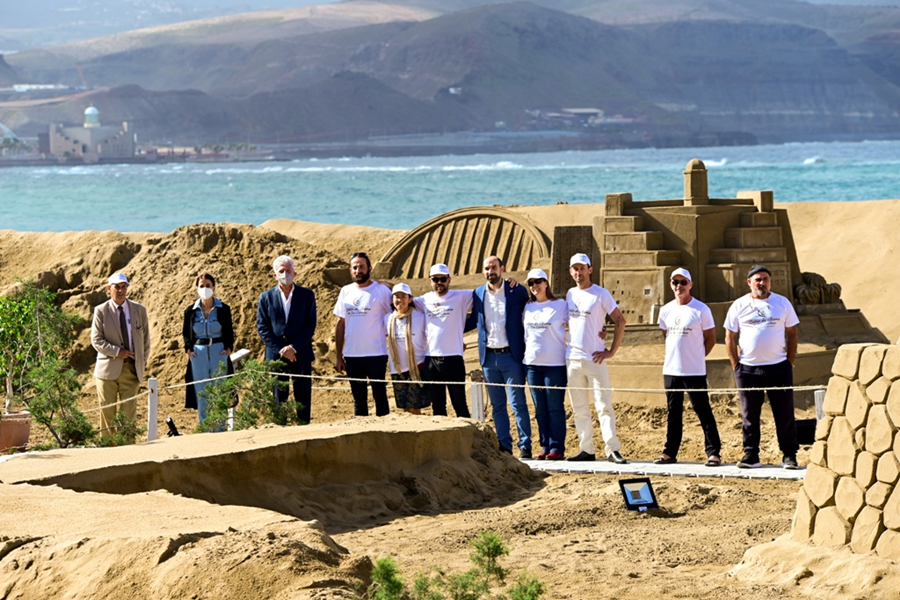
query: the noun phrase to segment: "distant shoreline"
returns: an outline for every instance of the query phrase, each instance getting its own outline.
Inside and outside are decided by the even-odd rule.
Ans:
[[[374,157],[385,158],[428,156],[458,156],[478,154],[512,154],[654,148],[699,148],[794,144],[819,142],[830,143],[900,140],[897,134],[832,136],[799,140],[761,140],[749,134],[738,132],[711,132],[707,134],[659,134],[651,137],[644,133],[619,133],[602,135],[562,130],[508,132],[510,131],[434,133],[375,136],[363,139],[329,142],[299,143],[253,144],[254,150],[233,152],[223,151],[198,155],[181,151],[170,153],[170,147],[158,146],[155,151],[126,158],[102,159],[94,164],[75,159],[0,157],[0,167],[53,166],[83,166],[97,164],[231,163],[236,162],[288,162],[297,160]]]

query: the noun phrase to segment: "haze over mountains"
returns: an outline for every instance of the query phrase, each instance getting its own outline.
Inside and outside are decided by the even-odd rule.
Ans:
[[[355,139],[373,135],[473,131],[570,129],[598,146],[900,137],[900,8],[818,5],[790,0],[641,0],[639,13],[626,0],[544,0],[499,4],[485,0],[396,0],[390,3],[352,1],[235,15],[140,30],[8,55],[0,67],[0,87],[20,82],[92,87],[88,92],[49,99],[47,91],[2,96],[0,120],[23,136],[45,130],[51,121],[78,123],[89,102],[100,108],[104,122],[131,121],[140,138],[194,143],[203,141],[312,142]],[[602,110],[564,115],[564,108]]]

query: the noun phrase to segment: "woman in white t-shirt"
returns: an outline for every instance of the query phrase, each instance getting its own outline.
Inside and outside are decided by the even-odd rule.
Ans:
[[[411,290],[406,283],[397,283],[392,290],[392,303],[396,310],[385,316],[385,323],[389,361],[396,406],[412,414],[421,414],[421,409],[430,405],[428,393],[423,386],[421,374],[425,355],[425,315],[413,306]]]
[[[565,451],[566,417],[564,403],[567,380],[566,365],[566,328],[568,321],[568,309],[566,300],[555,298],[550,289],[547,275],[542,269],[533,269],[527,274],[526,282],[531,300],[524,308],[523,317],[526,350],[523,361],[526,367],[526,375],[535,406],[535,412],[542,452],[536,458],[540,460],[563,460]]]

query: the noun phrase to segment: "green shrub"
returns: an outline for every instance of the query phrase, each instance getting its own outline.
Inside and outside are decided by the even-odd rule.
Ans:
[[[281,382],[270,372],[280,372],[284,365],[282,361],[261,362],[252,358],[246,358],[232,377],[209,383],[200,393],[207,401],[207,418],[194,430],[198,432],[222,431],[226,427],[229,409],[235,407],[234,430],[248,429],[266,423],[281,425],[298,424],[297,411],[297,402],[276,403],[273,391],[276,384],[284,390],[290,382]],[[217,375],[224,375],[225,366],[223,362]]]
[[[77,404],[82,386],[78,378],[78,373],[63,360],[58,358],[48,358],[27,374],[34,395],[27,400],[27,406],[35,422],[46,427],[61,448],[88,443],[92,440],[95,434],[94,428],[86,416],[78,408]]]
[[[506,590],[509,595],[491,596],[492,585],[499,586],[504,584],[509,571],[500,565],[500,559],[509,554],[509,548],[499,535],[490,531],[483,531],[469,543],[473,548],[469,560],[476,566],[463,574],[451,575],[439,567],[435,567],[431,575],[421,574],[414,581],[412,591],[408,590],[394,561],[389,557],[376,562],[371,574],[372,584],[360,598],[383,600],[481,600],[495,598],[499,600],[540,600],[546,592],[546,587],[533,575],[524,572],[519,575],[515,583]]]

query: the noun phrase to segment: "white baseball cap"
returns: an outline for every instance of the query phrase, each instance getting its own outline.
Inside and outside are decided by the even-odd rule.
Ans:
[[[545,271],[541,269],[531,269],[528,273],[525,280],[527,284],[530,280],[541,279],[549,280],[549,279]]]
[[[591,267],[591,261],[588,255],[583,253],[578,253],[573,255],[570,259],[570,267],[576,264],[584,264]]]
[[[430,271],[429,276],[439,275],[443,275],[450,276],[450,271],[446,264],[436,264],[431,267]]]
[[[692,281],[691,275],[689,271],[683,268],[678,268],[673,270],[670,276],[671,277],[678,275],[682,276],[689,281]]]
[[[123,283],[129,284],[127,277],[122,273],[115,273],[108,278],[108,285],[115,285]]]
[[[392,291],[392,295],[399,293],[404,293],[412,297],[412,293],[410,287],[405,283],[398,283],[393,286]]]

